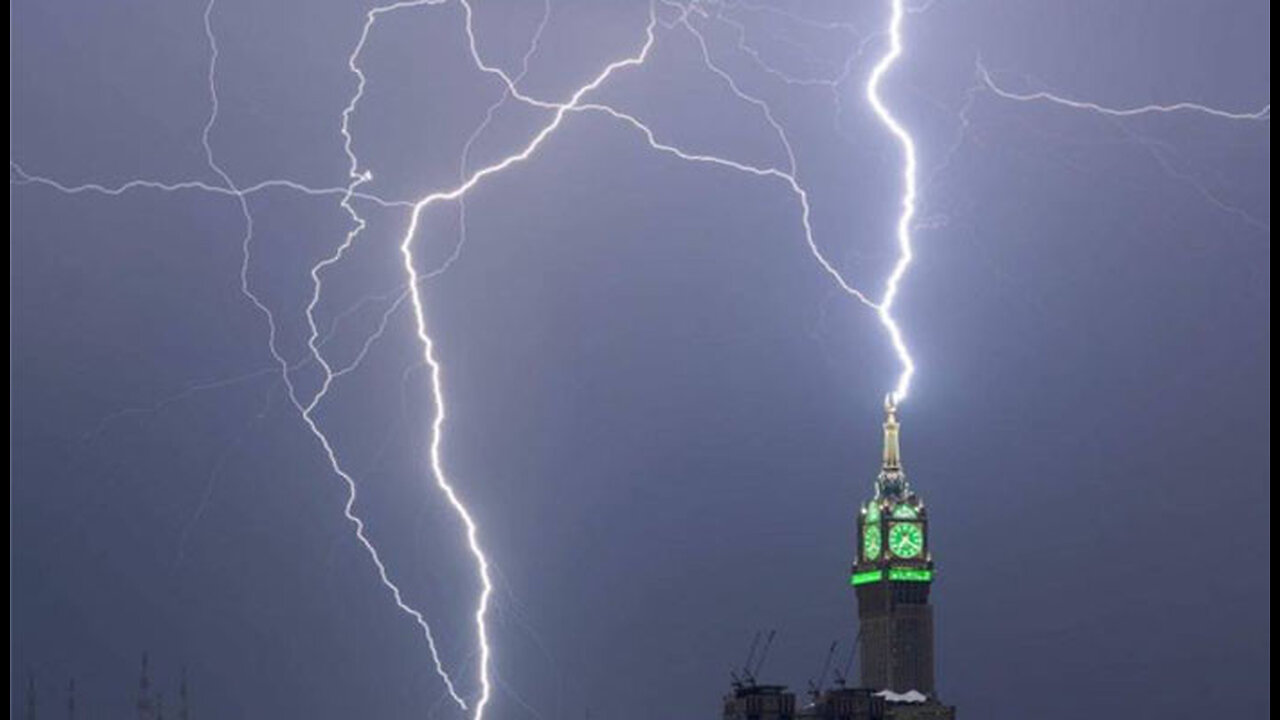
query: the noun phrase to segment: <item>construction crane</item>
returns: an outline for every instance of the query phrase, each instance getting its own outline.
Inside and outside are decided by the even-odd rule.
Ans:
[[[755,635],[749,649],[747,657],[741,669],[742,675],[740,676],[736,670],[731,669],[730,673],[732,680],[732,686],[737,690],[749,685],[754,685],[754,679],[751,674],[750,669],[753,658],[754,659],[760,640],[762,632],[758,630]]]
[[[862,632],[860,628],[850,649],[849,654],[842,671],[838,669],[833,669],[833,682],[839,687],[845,687],[847,683],[847,678],[853,663],[857,648],[859,644]]]
[[[756,679],[771,647],[773,641],[776,635],[776,630],[770,630],[763,648],[754,668],[744,668],[747,672],[747,679],[753,687],[756,683]]]
[[[821,694],[822,687],[830,668],[832,659],[838,647],[839,641],[837,640],[832,642],[816,681],[811,679],[808,683],[809,689],[809,694],[815,702]]]

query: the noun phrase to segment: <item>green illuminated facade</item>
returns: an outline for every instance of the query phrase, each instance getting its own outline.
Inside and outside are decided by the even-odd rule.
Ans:
[[[929,594],[935,573],[929,544],[928,513],[922,499],[910,488],[902,466],[896,405],[887,401],[882,466],[871,498],[860,506],[856,524],[857,552],[850,579],[857,596],[860,627],[858,652],[861,666],[861,687],[902,692],[914,690],[934,696],[933,617]]]

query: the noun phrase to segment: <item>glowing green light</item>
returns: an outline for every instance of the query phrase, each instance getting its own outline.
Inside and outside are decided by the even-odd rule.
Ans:
[[[906,504],[896,505],[892,512],[892,517],[896,519],[916,519],[918,516],[918,512],[916,508]]]
[[[873,560],[878,559],[881,551],[882,541],[880,526],[874,525],[868,525],[864,528],[863,545],[863,558],[869,560]]]
[[[889,572],[889,579],[895,581],[928,582],[932,580],[932,571],[927,569],[903,568],[891,568]]]
[[[883,570],[871,570],[855,573],[851,577],[851,584],[855,586],[879,581],[883,579]]]
[[[873,500],[868,503],[866,510],[866,523],[875,523],[879,521],[880,517],[880,512],[879,503]]]

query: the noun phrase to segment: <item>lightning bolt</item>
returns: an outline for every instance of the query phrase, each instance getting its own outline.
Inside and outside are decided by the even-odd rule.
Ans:
[[[889,335],[895,352],[903,368],[892,394],[892,400],[899,402],[906,397],[915,371],[915,364],[904,341],[902,333],[892,313],[893,305],[898,295],[900,283],[913,259],[911,231],[916,209],[917,184],[916,173],[917,162],[915,144],[911,135],[894,116],[884,103],[880,95],[880,86],[885,75],[903,54],[902,23],[905,12],[903,0],[892,0],[892,10],[887,32],[890,39],[889,48],[876,64],[869,76],[865,90],[867,100],[876,115],[900,144],[903,156],[901,208],[896,227],[896,238],[899,249],[899,257],[888,279],[885,292],[877,307],[877,316]]]
[[[482,588],[474,616],[478,644],[481,692],[474,709],[474,718],[480,720],[491,698],[492,686],[489,669],[491,654],[486,617],[493,586],[488,559],[479,543],[477,523],[447,476],[442,459],[441,446],[447,411],[443,390],[442,367],[434,351],[435,343],[428,328],[413,245],[423,211],[435,204],[457,200],[488,177],[527,160],[560,125],[569,111],[580,104],[583,97],[596,89],[617,71],[643,64],[653,46],[656,17],[651,6],[644,44],[636,55],[609,64],[592,81],[581,87],[565,103],[557,104],[538,101],[523,95],[505,72],[485,64],[477,51],[470,4],[463,0],[466,16],[466,26],[472,57],[480,68],[501,78],[512,96],[532,104],[554,108],[552,119],[538,131],[521,151],[475,172],[464,182],[452,189],[434,192],[418,200],[412,210],[408,227],[400,243],[400,250],[416,326],[416,333],[422,347],[422,358],[429,368],[435,412],[431,427],[429,457],[436,483],[465,526],[468,545],[479,571]]]
[[[802,220],[806,241],[813,257],[844,292],[875,311],[881,324],[885,328],[902,369],[890,394],[896,403],[906,398],[915,369],[915,364],[892,310],[898,295],[901,281],[913,259],[911,232],[916,210],[917,185],[915,144],[910,134],[896,119],[880,97],[880,85],[885,75],[903,53],[902,26],[907,9],[902,0],[892,0],[890,21],[884,33],[889,37],[889,47],[874,66],[866,81],[865,96],[874,113],[901,145],[903,154],[901,210],[895,232],[899,255],[887,280],[885,292],[879,301],[874,301],[863,292],[851,285],[827,258],[818,245],[809,219],[810,211],[807,192],[796,178],[797,172],[795,155],[785,130],[777,121],[769,105],[761,99],[743,91],[730,75],[713,61],[704,36],[688,19],[689,8],[684,8],[677,22],[697,38],[704,64],[723,81],[738,98],[759,108],[779,139],[788,159],[788,171],[771,168],[763,169],[718,157],[694,155],[656,141],[649,129],[631,117],[608,108],[600,108],[634,124],[645,133],[651,146],[689,160],[719,164],[752,174],[773,176],[785,180],[802,205]],[[871,38],[862,39],[848,57],[841,75],[829,80],[813,81],[794,78],[768,67],[756,52],[746,51],[757,63],[789,84],[815,84],[827,86],[834,92],[847,75],[853,59],[861,54]],[[813,23],[823,29],[855,30],[848,23]],[[739,33],[739,47],[743,45],[743,35]]]
[[[218,45],[212,19],[216,0],[209,0],[202,20],[211,52],[207,77],[211,111],[200,135],[208,167],[223,181],[219,185],[199,181],[167,182],[139,179],[112,186],[93,184],[72,185],[30,174],[11,159],[11,184],[41,184],[67,194],[96,193],[113,196],[144,188],[164,192],[197,191],[235,198],[243,217],[241,292],[263,316],[268,328],[268,349],[285,386],[288,399],[322,449],[331,469],[346,485],[347,497],[343,512],[398,608],[416,622],[428,644],[434,666],[454,704],[481,720],[491,700],[494,684],[487,617],[494,589],[493,568],[481,544],[479,525],[447,471],[442,451],[448,416],[442,365],[437,356],[421,288],[424,281],[448,269],[465,242],[465,197],[484,180],[529,160],[571,113],[601,115],[635,130],[650,149],[685,161],[779,182],[796,198],[805,245],[817,263],[846,295],[875,311],[889,334],[903,369],[892,395],[898,399],[905,397],[915,368],[892,312],[900,281],[911,261],[911,225],[915,210],[915,149],[910,135],[886,108],[879,96],[880,81],[902,53],[901,28],[904,11],[902,0],[894,0],[888,31],[890,46],[869,75],[865,95],[879,118],[902,145],[904,154],[902,211],[897,224],[898,259],[879,303],[847,281],[818,245],[812,225],[809,194],[799,178],[796,157],[786,131],[767,102],[743,89],[733,76],[716,63],[705,36],[690,16],[709,17],[697,4],[660,0],[663,6],[676,11],[675,20],[658,20],[657,3],[650,3],[643,43],[633,54],[609,64],[561,103],[533,97],[518,89],[551,12],[546,3],[542,17],[515,76],[486,62],[479,52],[470,0],[460,0],[471,61],[483,72],[500,80],[504,90],[464,145],[458,184],[411,200],[388,199],[361,189],[373,179],[355,152],[350,122],[364,95],[367,80],[359,61],[378,20],[395,12],[443,4],[447,0],[407,0],[369,9],[346,65],[357,84],[341,114],[340,131],[349,180],[341,187],[315,187],[291,180],[268,180],[241,188],[218,162],[210,139],[220,113],[216,79]],[[365,523],[355,512],[358,487],[314,416],[336,380],[357,368],[406,299],[411,307],[422,362],[429,370],[433,412],[429,429],[429,458],[434,482],[462,524],[481,587],[473,614],[480,695],[470,704],[458,691],[439,654],[433,632],[423,613],[407,603],[365,530]],[[586,98],[617,73],[642,66],[654,49],[658,25],[667,30],[683,29],[695,38],[703,65],[743,103],[754,108],[773,131],[786,158],[785,167],[764,166],[684,149],[659,139],[648,125],[631,113]],[[255,222],[247,200],[253,195],[276,188],[319,197],[336,197],[352,224],[334,250],[310,268],[311,294],[304,313],[308,327],[307,356],[291,365],[277,347],[277,320],[249,283]],[[359,301],[348,313],[370,300],[396,297],[352,361],[336,370],[324,353],[325,340],[317,316],[327,272],[340,263],[368,226],[355,201],[386,209],[409,209],[408,224],[398,243],[404,282],[395,292]],[[469,152],[498,109],[508,99],[550,112],[550,117],[518,151],[475,171],[469,169]],[[415,249],[423,214],[432,206],[457,202],[463,217],[458,245],[441,267],[423,273]],[[871,40],[864,36],[846,58],[840,76],[810,82],[775,71],[770,74],[792,84],[816,84],[835,90],[850,74],[853,62]],[[319,367],[323,378],[310,398],[300,395],[292,374],[303,367]],[[195,385],[167,403],[203,389],[211,389],[262,375],[258,373]],[[746,43],[745,30],[739,22],[738,48],[768,72],[768,64]],[[857,31],[847,23],[810,23],[825,30]],[[328,334],[332,334],[345,312],[334,319]]]

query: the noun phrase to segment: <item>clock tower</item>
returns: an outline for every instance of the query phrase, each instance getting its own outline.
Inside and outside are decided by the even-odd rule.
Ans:
[[[922,499],[909,487],[902,465],[895,402],[887,398],[882,467],[875,484],[873,497],[860,506],[857,521],[857,552],[850,579],[857,596],[860,629],[858,650],[861,668],[861,687],[903,693],[913,690],[930,697],[934,696],[933,611],[928,601],[934,570],[929,544],[928,515]]]

